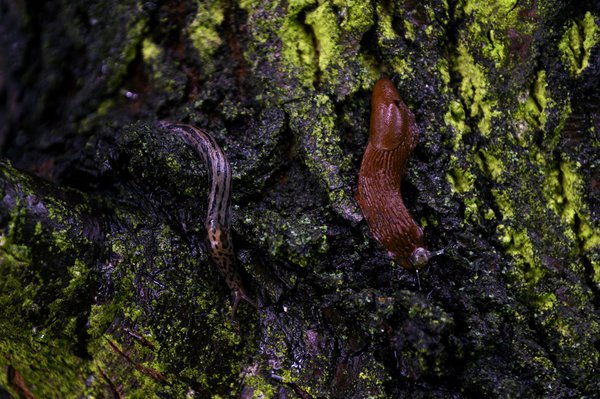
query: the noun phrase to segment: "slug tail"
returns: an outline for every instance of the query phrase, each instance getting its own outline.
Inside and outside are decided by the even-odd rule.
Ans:
[[[232,320],[234,320],[239,305],[242,300],[251,305],[253,308],[258,309],[258,307],[254,301],[242,290],[237,289],[232,291],[232,312],[230,318]]]

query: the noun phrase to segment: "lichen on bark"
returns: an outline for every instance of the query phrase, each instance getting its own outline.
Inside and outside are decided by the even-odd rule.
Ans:
[[[19,375],[35,397],[294,397],[592,397],[597,391],[600,278],[598,192],[600,109],[600,11],[593,2],[539,1],[275,1],[104,2],[63,1],[53,5],[14,2],[0,6],[0,149],[7,160],[0,167],[3,196],[0,213],[0,367],[4,375]],[[353,198],[362,152],[367,141],[370,89],[382,72],[390,75],[421,126],[420,141],[410,161],[401,192],[411,213],[424,229],[428,248],[446,250],[417,276],[394,265],[369,233]],[[157,119],[191,123],[211,132],[233,164],[233,228],[239,268],[259,309],[242,304],[232,324],[228,287],[207,254],[203,223],[208,192],[206,166],[183,142],[157,126]],[[0,387],[16,397],[22,389],[14,379],[0,377]]]

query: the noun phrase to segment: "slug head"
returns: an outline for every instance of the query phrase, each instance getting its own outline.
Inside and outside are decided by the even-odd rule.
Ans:
[[[386,77],[382,77],[376,83],[372,92],[371,105],[371,115],[369,137],[370,144],[381,150],[393,150],[397,148],[401,145],[407,145],[412,149],[416,143],[416,137],[418,133],[414,116],[402,100],[392,81]]]
[[[412,269],[417,270],[421,269],[426,266],[430,259],[437,256],[444,254],[445,250],[443,249],[435,251],[430,251],[423,247],[417,247],[412,253],[409,259]]]
[[[429,260],[432,256],[431,252],[426,249],[422,247],[419,247],[414,250],[409,259],[411,264],[414,269],[420,269],[426,266]]]

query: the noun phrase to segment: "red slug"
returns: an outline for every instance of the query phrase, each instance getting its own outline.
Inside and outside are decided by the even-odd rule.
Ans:
[[[401,183],[404,176],[410,154],[418,142],[419,131],[413,114],[400,97],[392,81],[383,76],[376,83],[372,93],[369,141],[363,157],[359,174],[358,189],[356,198],[373,235],[388,252],[388,255],[406,269],[419,269],[425,266],[432,255],[424,246],[423,231],[411,217],[401,197]]]

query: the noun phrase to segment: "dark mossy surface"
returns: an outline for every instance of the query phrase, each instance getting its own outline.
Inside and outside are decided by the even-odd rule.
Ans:
[[[0,1],[0,133],[2,199],[0,217],[0,395],[18,397],[20,388],[7,375],[16,369],[34,397],[228,397],[419,398],[594,397],[600,389],[599,371],[600,313],[600,7],[591,1],[338,1],[294,0],[258,3],[247,1],[63,1],[42,3]],[[412,157],[401,190],[409,210],[423,228],[429,249],[446,249],[418,277],[392,263],[370,234],[354,198],[358,169],[367,140],[370,90],[382,71],[390,74],[421,128],[420,142]],[[158,119],[191,123],[211,132],[224,149],[233,167],[233,231],[240,268],[259,310],[242,303],[234,323],[229,322],[231,294],[206,252],[204,224],[208,191],[204,164],[181,140],[156,127]]]

